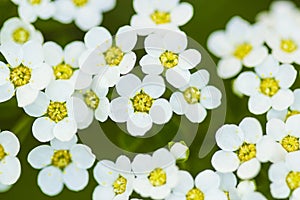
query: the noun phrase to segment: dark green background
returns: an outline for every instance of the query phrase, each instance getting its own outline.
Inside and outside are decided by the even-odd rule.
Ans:
[[[21,150],[18,157],[20,158],[22,166],[22,172],[21,177],[11,190],[0,195],[0,199],[10,200],[21,199],[42,200],[46,199],[81,200],[91,199],[91,195],[96,185],[91,173],[90,180],[91,180],[87,188],[80,192],[73,192],[66,189],[56,197],[47,197],[40,191],[37,185],[37,175],[39,171],[31,168],[26,159],[30,150],[40,144],[32,137],[31,130],[31,125],[33,120],[25,115],[21,109],[17,108],[16,101],[13,99],[0,105],[0,129],[14,131],[18,136],[21,142]],[[190,22],[181,29],[189,36],[205,47],[207,39],[210,33],[218,29],[223,29],[231,17],[235,15],[241,16],[251,22],[254,22],[256,14],[260,11],[268,9],[272,0],[188,0],[194,7],[194,16]],[[38,20],[35,24],[36,28],[42,31],[46,41],[52,40],[62,45],[64,45],[74,40],[82,40],[84,33],[73,25],[63,25],[51,20],[47,21]],[[106,27],[114,34],[120,26],[128,24],[131,17],[134,13],[132,6],[132,1],[126,0],[118,0],[116,8],[111,12],[104,14],[104,20],[102,25]],[[227,110],[226,123],[238,123],[246,116],[252,116],[247,110],[247,98],[241,99],[232,94],[231,89],[231,81],[225,81],[227,97]],[[187,169],[194,175],[206,168],[211,168],[210,159],[212,154],[201,160],[198,157],[198,151],[203,139],[203,135],[198,134],[191,147],[191,155],[189,160],[185,164],[181,165],[182,169]],[[16,8],[9,0],[0,0],[0,25],[9,18],[17,15]],[[268,199],[272,199],[268,191],[269,184],[267,176],[267,171],[263,170],[257,178],[258,188],[266,195]],[[209,123],[209,116],[206,121],[200,125],[199,131],[205,130]],[[262,123],[266,123],[264,116],[259,116]],[[265,170],[268,165],[264,165]]]

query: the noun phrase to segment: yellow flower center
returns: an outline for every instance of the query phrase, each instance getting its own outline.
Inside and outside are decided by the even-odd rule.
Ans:
[[[159,24],[157,25],[162,24],[170,23],[171,21],[171,14],[169,12],[159,11],[157,10],[153,12],[150,16],[154,23]]]
[[[300,149],[299,142],[299,138],[292,136],[289,135],[285,137],[281,140],[281,144],[284,149],[288,152],[292,152],[296,151]]]
[[[0,162],[6,155],[4,147],[0,144]]]
[[[81,7],[87,4],[89,0],[72,0],[74,5],[78,7]]]
[[[151,184],[155,187],[161,186],[166,184],[167,178],[166,172],[162,169],[161,168],[157,168],[153,170],[148,177],[149,180]]]
[[[287,53],[291,53],[297,50],[298,48],[297,44],[292,40],[290,39],[284,39],[280,41],[282,42],[281,43],[280,46],[281,50]]]
[[[187,194],[186,195],[186,200],[204,200],[205,198],[204,193],[200,190],[198,188],[194,188],[194,189],[189,190]]]
[[[33,5],[37,5],[41,3],[43,1],[41,0],[28,0],[29,4]]]
[[[230,195],[228,191],[226,191],[224,192],[228,200],[230,200]]]
[[[159,58],[162,65],[166,68],[172,68],[178,65],[179,59],[178,55],[174,53],[171,51],[165,51],[165,52],[161,54]]]
[[[26,29],[25,29],[21,27],[15,30],[14,31],[12,34],[13,39],[16,43],[23,44],[29,40],[30,36],[29,30],[28,32]]]
[[[201,94],[198,88],[194,87],[188,87],[184,92],[183,94],[186,101],[190,104],[195,104],[200,102],[200,98]]]
[[[252,50],[253,48],[251,44],[247,43],[243,43],[243,44],[237,46],[234,52],[234,56],[239,59],[241,60],[245,58]]]
[[[61,169],[63,169],[71,163],[72,161],[70,152],[67,150],[59,150],[55,151],[52,157],[52,165]]]
[[[58,122],[64,119],[68,115],[66,103],[64,102],[50,102],[50,103],[47,109],[47,116],[53,121],[57,123]]]
[[[14,85],[16,87],[22,86],[28,84],[31,78],[31,69],[25,66],[21,66],[23,65],[16,67],[17,68],[12,68],[10,74],[10,80]]]
[[[120,48],[116,47],[112,47],[110,48],[104,53],[105,59],[107,64],[111,66],[118,66],[122,60],[124,55],[124,54]]]
[[[127,183],[127,179],[120,175],[119,175],[118,179],[115,180],[113,184],[113,189],[116,195],[122,194],[126,191]]]
[[[56,79],[61,79],[66,80],[71,78],[73,74],[73,69],[70,65],[66,64],[60,64],[58,65],[53,67],[54,74]]]
[[[241,162],[245,162],[251,160],[251,159],[256,157],[256,148],[255,144],[249,144],[245,143],[238,149],[237,153],[238,157]]]
[[[300,172],[295,172],[291,171],[286,177],[286,182],[288,186],[291,190],[294,190],[300,187]]]
[[[89,90],[83,95],[84,99],[84,100],[87,106],[94,110],[97,109],[97,108],[99,104],[100,100],[96,94],[91,90]]]
[[[274,96],[279,90],[280,89],[278,81],[273,78],[265,78],[267,79],[262,79],[260,86],[260,88],[259,88],[261,93],[270,97]]]
[[[289,110],[286,116],[286,121],[289,117],[300,114],[300,111],[294,110]]]
[[[154,99],[147,94],[142,90],[140,92],[135,95],[132,99],[130,99],[131,101],[135,112],[140,112],[149,113],[150,110],[154,101]]]

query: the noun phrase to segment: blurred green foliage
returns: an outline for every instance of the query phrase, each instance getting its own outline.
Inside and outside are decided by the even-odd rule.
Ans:
[[[31,168],[27,161],[27,156],[30,150],[40,144],[32,137],[31,130],[32,118],[26,116],[22,110],[17,107],[16,101],[13,99],[0,105],[0,128],[3,130],[10,130],[15,132],[21,141],[22,146],[18,157],[20,158],[22,166],[22,173],[21,177],[11,190],[0,195],[0,200],[13,200],[22,198],[34,200],[63,199],[82,200],[91,199],[92,193],[97,183],[90,172],[90,182],[87,188],[80,192],[72,192],[66,189],[59,195],[55,197],[47,197],[40,191],[37,185],[37,176],[39,171]],[[268,10],[271,0],[192,0],[186,0],[194,6],[194,18],[186,25],[182,29],[190,37],[197,41],[204,47],[206,47],[206,42],[210,33],[218,29],[224,29],[226,24],[232,16],[238,15],[251,22],[255,22],[255,17],[259,11]],[[74,24],[64,25],[52,20],[44,21],[38,20],[34,25],[42,32],[46,41],[52,40],[64,46],[71,41],[83,39],[84,33],[77,28]],[[207,168],[211,168],[210,160],[213,152],[203,159],[198,159],[198,152],[204,137],[203,133],[207,128],[210,122],[208,116],[206,121],[199,126],[198,134],[191,147],[190,159],[186,163],[181,164],[181,168],[190,171],[194,176],[200,171]],[[104,20],[102,25],[109,29],[114,34],[120,26],[128,24],[134,12],[131,0],[118,0],[116,8],[112,11],[104,14]],[[239,123],[245,116],[252,116],[247,109],[247,99],[235,96],[231,91],[231,81],[224,81],[226,87],[227,105],[226,123]],[[17,9],[15,5],[8,0],[0,0],[0,13],[1,11],[0,24],[1,24],[10,17],[17,16]],[[268,164],[264,164],[263,169],[257,179],[258,189],[266,195],[268,199],[272,199],[269,193],[269,183],[267,175]],[[126,139],[113,136],[111,139],[120,144]],[[264,127],[265,121],[265,116],[258,116]],[[161,136],[165,138],[165,135]]]

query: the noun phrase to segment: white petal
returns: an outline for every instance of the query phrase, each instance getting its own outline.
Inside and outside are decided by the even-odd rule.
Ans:
[[[262,128],[260,123],[257,119],[249,117],[245,118],[244,118],[239,125],[239,126],[242,130],[244,134],[244,141],[248,143],[256,144],[262,137],[263,133]]]
[[[261,166],[260,162],[255,158],[252,159],[241,164],[242,165],[238,168],[237,175],[238,177],[242,179],[251,179],[255,177],[260,172]]]
[[[135,30],[132,27],[128,26],[124,26],[119,28],[116,34],[116,39],[115,37],[116,43],[116,45],[124,52],[128,52],[132,50],[135,46],[137,41],[137,34]]]
[[[81,70],[86,73],[92,75],[97,74],[102,71],[106,65],[106,62],[103,53],[99,52],[99,49],[89,49],[84,52],[83,52],[79,58],[79,65]]]
[[[99,162],[98,162],[94,169],[93,174],[94,172],[94,177],[99,184],[105,187],[107,187],[111,186],[116,179],[117,179],[119,174],[118,173],[115,169],[114,165],[111,161],[103,160]]]
[[[300,89],[296,89],[295,91],[294,89],[294,98],[295,96],[294,102],[291,106],[290,108],[293,110],[300,110]]]
[[[24,4],[18,7],[18,12],[20,16],[20,18],[21,18],[25,21],[31,22],[35,22],[37,19],[37,15],[34,11],[34,9],[30,6],[23,3]]]
[[[92,152],[90,148],[84,145],[80,144],[76,144],[70,149],[70,153],[72,156],[72,160],[76,167],[83,169],[87,169],[91,167],[94,163],[95,159],[95,155]]]
[[[4,42],[6,43],[2,43],[1,46],[0,50],[2,54],[5,58],[8,63],[13,67],[16,67],[20,65],[22,61],[22,52],[20,46],[12,42]]]
[[[228,79],[233,77],[235,76],[241,71],[242,67],[242,63],[238,59],[231,57],[232,58],[223,59],[219,61],[218,65],[217,72],[220,77],[224,79]]]
[[[84,89],[91,85],[92,81],[92,76],[86,73],[79,69],[80,70],[78,70],[74,72],[78,72],[77,75],[75,82],[75,89],[78,90]],[[75,77],[75,73],[74,73],[71,79],[74,77]]]
[[[189,149],[185,143],[183,142],[177,142],[171,145],[171,147],[169,146],[170,147],[170,151],[172,154],[176,159],[177,160],[187,160],[189,156]]]
[[[97,13],[94,9],[87,7],[82,7],[76,14],[75,23],[81,30],[86,31],[87,31],[92,28],[98,25],[102,22],[102,14],[98,12]]]
[[[174,23],[176,23],[176,25],[181,26],[185,24],[192,18],[193,14],[193,7],[188,3],[181,3],[180,5],[175,7],[172,11],[171,14],[171,18]]]
[[[94,27],[87,32],[84,38],[85,43],[87,48],[95,49],[97,46],[102,52],[107,50],[110,46],[111,48],[112,41],[112,37],[108,30],[103,27]]]
[[[101,200],[102,198],[109,199],[114,199],[115,195],[114,190],[113,192],[113,187],[105,187],[97,186],[94,191],[93,194],[93,200]]]
[[[148,94],[153,98],[158,98],[164,94],[166,87],[163,79],[161,76],[153,75],[149,75],[145,76],[142,82],[142,86],[144,90],[144,92]]]
[[[126,97],[130,97],[134,95],[134,90],[135,92],[140,85],[141,85],[141,81],[136,75],[132,74],[127,74],[129,75],[122,76],[116,86],[116,89],[119,95],[122,96]]]
[[[241,43],[245,36],[249,31],[250,27],[249,22],[245,21],[245,20],[238,16],[233,16],[227,24],[226,26],[226,30],[229,36],[229,39],[234,42],[239,43]]]
[[[286,109],[293,104],[294,100],[294,95],[292,91],[288,89],[281,89],[271,98],[272,106],[275,110],[279,110],[280,111]]]
[[[44,42],[43,49],[45,57],[45,62],[50,65],[53,66],[55,66],[59,64],[63,61],[64,58],[63,51],[62,47],[57,44],[58,43],[52,42],[46,42],[45,44]]]
[[[86,118],[88,118],[90,111],[89,113],[90,109],[87,106],[85,102],[82,99],[75,97],[72,98],[72,103],[74,106],[74,111],[73,109],[75,119],[77,123],[79,123],[85,121]]]
[[[113,121],[121,123],[127,121],[128,117],[128,111],[129,99],[121,97],[114,99],[111,101],[110,108],[111,111],[109,116]]]
[[[28,155],[27,159],[31,166],[36,169],[41,169],[51,164],[51,159],[54,153],[54,149],[47,145],[42,145],[33,149]]]
[[[176,8],[177,5],[178,7],[179,0],[153,0],[152,2],[155,8],[159,10],[168,11]]]
[[[264,197],[261,193],[257,192],[253,192],[251,193],[250,193],[244,196],[243,199],[244,200],[251,200],[255,199],[256,200],[267,200],[266,197]]]
[[[208,71],[206,70],[201,69],[196,72],[192,74],[191,73],[190,81],[189,85],[192,86],[196,87],[200,89],[201,89],[207,85],[209,81],[210,75]]]
[[[32,70],[30,83],[32,88],[39,90],[41,90],[45,88],[49,85],[50,81],[53,80],[53,71],[50,66],[44,63],[42,64],[40,64],[39,67],[36,68]]]
[[[73,164],[69,164],[64,170],[63,179],[65,184],[67,188],[73,191],[78,191],[82,190],[87,186],[89,179],[89,175],[86,169],[82,169],[78,168]]]
[[[172,109],[170,104],[167,100],[163,99],[158,99],[156,100],[155,100],[150,110],[150,113],[149,113],[153,121],[153,123],[158,124],[164,124],[168,122],[171,118],[173,113],[172,114]]]
[[[181,115],[185,114],[188,107],[188,105],[185,99],[184,98],[183,94],[180,92],[176,92],[172,94],[170,98],[170,103],[174,112],[179,115]]]
[[[103,122],[107,120],[110,110],[109,108],[110,108],[109,100],[106,98],[101,98],[100,101],[100,103],[95,111],[95,118],[101,122]]]
[[[120,77],[120,71],[118,67],[111,67],[104,69],[100,75],[99,73],[98,80],[98,84],[102,85],[104,87],[111,87],[115,86],[115,84],[119,81]]]
[[[297,75],[297,71],[295,69],[292,65],[284,64],[285,65],[281,65],[279,69],[277,74],[275,76],[276,80],[279,82],[279,86],[282,88],[287,88],[291,87],[294,83],[296,79]]]
[[[240,162],[237,155],[236,154],[232,152],[228,152],[220,150],[221,151],[217,151],[213,156],[211,162],[214,168],[218,171],[222,173],[226,173],[235,171],[239,166]]]
[[[41,142],[45,142],[49,141],[54,138],[53,131],[55,124],[55,122],[51,120],[47,117],[42,117],[37,119],[36,119],[33,124],[32,128],[32,132],[35,138]]]
[[[276,198],[284,199],[289,197],[290,191],[289,186],[288,188],[287,184],[277,183],[271,183],[270,186],[270,190],[273,197]]]
[[[58,194],[63,190],[63,186],[62,173],[58,168],[52,166],[48,166],[50,167],[45,168],[41,171],[40,172],[38,176],[38,184],[44,194],[45,193],[46,195],[53,196]]]
[[[149,0],[134,0],[133,3],[134,10],[138,13],[143,14],[150,14],[154,11],[153,2]]]
[[[151,156],[146,154],[139,154],[135,156],[132,163],[132,168],[133,172],[137,175],[145,175],[153,170],[154,168],[155,167]]]
[[[269,135],[277,141],[280,141],[284,136],[285,138],[286,133],[285,128],[285,124],[282,120],[276,119],[271,119],[271,120],[267,122],[266,127],[266,131],[268,136]]]
[[[53,133],[56,138],[62,141],[68,141],[72,139],[75,134],[77,130],[77,128],[75,120],[72,119],[67,117],[68,118],[65,118],[61,121],[56,124],[53,130]]]
[[[173,188],[173,193],[180,194],[185,194],[191,189],[194,187],[194,180],[190,173],[187,171],[180,170],[178,173],[178,179],[180,180],[175,188]]]
[[[9,82],[10,78],[9,75],[10,77],[10,71],[7,65],[4,63],[0,61],[0,86],[5,84]]]
[[[214,172],[211,170],[206,170],[201,172],[196,176],[195,181],[195,186],[201,190],[201,191],[205,192],[213,189],[217,189],[220,185],[220,179],[219,175]]]
[[[219,107],[221,105],[221,101],[222,95],[220,91],[220,90],[213,86],[205,86],[201,91],[201,98],[200,103],[207,109],[213,109]]]
[[[276,163],[271,165],[268,172],[269,179],[273,182],[280,182],[285,181],[286,177],[289,172],[289,171],[286,166],[284,162],[279,162],[281,163]]]
[[[268,56],[259,66],[255,67],[255,70],[258,75],[263,78],[271,77],[275,76],[278,72],[279,68],[279,64],[277,60],[273,59],[275,58],[271,56]]]
[[[0,182],[3,184],[7,185],[11,185],[15,183],[19,178],[21,174],[21,165],[19,160],[18,159],[18,158],[11,156],[6,156],[1,160],[0,165]]]
[[[22,62],[25,66],[30,67],[32,67],[36,65],[41,64],[44,60],[44,55],[42,46],[39,42],[35,41],[30,41],[26,43],[22,46],[23,58]]]
[[[142,71],[146,74],[153,74],[158,75],[162,73],[164,69],[159,59],[155,57],[153,57],[147,54],[148,55],[143,56],[139,62],[142,68]]]
[[[153,163],[155,167],[166,168],[170,166],[174,166],[175,164],[175,159],[171,153],[166,149],[164,148],[160,148],[154,152],[152,156],[153,162]]]
[[[267,56],[268,55],[268,51],[266,47],[265,46],[261,46],[263,47],[260,47],[251,51],[244,59],[243,62],[244,65],[248,67],[253,67],[258,65],[262,63]]]
[[[237,179],[234,173],[221,173],[217,172],[217,173],[219,176],[221,181],[220,184],[220,189],[225,191],[229,191],[236,187],[237,183]]]
[[[127,129],[130,134],[134,136],[140,136],[144,135],[147,131],[151,129],[152,125],[152,120],[149,114],[141,113],[137,112],[129,116],[129,118],[127,122]]]
[[[253,96],[250,96],[248,103],[248,108],[251,113],[258,115],[262,114],[266,112],[270,109],[271,105],[271,99],[268,97],[262,94],[257,94]]]
[[[50,142],[51,147],[56,150],[70,150],[71,148],[72,147],[77,143],[78,139],[76,135],[69,141],[65,142],[59,140],[55,138],[52,140]]]
[[[13,156],[17,156],[18,153],[20,149],[20,144],[18,139],[15,134],[9,131],[2,131],[0,134],[0,143],[4,149],[5,153],[8,155]]]
[[[164,36],[163,40],[164,44],[164,47],[168,50],[174,53],[178,53],[182,52],[186,49],[187,45],[187,37],[185,33],[184,32],[174,31],[168,31]]]
[[[163,37],[159,34],[152,34],[148,36],[147,36],[144,43],[145,49],[147,53],[151,56],[155,57],[159,57],[166,49],[164,45]]]
[[[123,58],[120,64],[119,65],[119,69],[121,74],[126,74],[130,72],[134,67],[136,62],[136,54],[133,52],[128,52],[130,53],[126,53]]]
[[[238,150],[241,145],[243,144],[244,140],[244,135],[243,130],[239,127],[235,125],[225,125],[218,129],[218,130],[215,137],[216,137],[216,141],[218,145],[222,150],[229,151],[234,151]]]
[[[48,97],[53,101],[64,102],[68,99],[70,98],[74,91],[74,90],[73,86],[69,83],[65,81],[61,80],[55,80],[57,81],[52,81],[46,89],[45,92]]]
[[[131,173],[132,172],[131,169],[131,162],[129,158],[123,155],[122,155],[118,157],[116,161],[116,168],[118,168],[118,169],[123,171],[127,173]]]
[[[278,111],[274,109],[270,109],[267,113],[267,119],[268,121],[275,118],[275,119],[279,119],[283,121],[285,120],[288,113],[288,110],[286,110]]]
[[[209,50],[214,54],[219,57],[221,57],[229,55],[233,50],[233,46],[228,39],[225,34],[224,31],[215,31],[209,36],[207,44]]]
[[[187,70],[182,70],[178,67],[173,67],[175,68],[168,69],[166,73],[166,78],[169,83],[176,88],[180,88],[188,84],[190,80],[190,72]]]
[[[10,99],[14,96],[15,92],[14,85],[10,83],[6,83],[8,84],[1,85],[0,88],[1,93],[0,94],[0,102],[4,102]]]
[[[64,58],[65,62],[73,67],[77,67],[79,66],[78,61],[78,59],[82,53],[86,50],[83,42],[79,41],[75,41],[66,45],[64,51]]]
[[[192,122],[195,123],[200,123],[205,119],[207,115],[207,111],[206,110],[200,103],[195,103],[197,104],[191,104],[187,106],[187,109],[185,114],[188,119]]]
[[[294,151],[296,152],[291,152],[286,155],[286,164],[290,170],[295,171],[300,171],[300,151]]]
[[[29,84],[27,84],[22,86],[21,86],[17,88],[16,93],[17,100],[18,102],[18,106],[20,107],[24,107],[28,105],[29,105],[35,101],[38,96],[39,92],[40,91],[31,88]]]
[[[299,137],[300,137],[300,128],[299,130],[300,122],[300,115],[295,115],[290,117],[289,117],[286,122],[286,132],[294,136]]]
[[[244,72],[240,74],[236,80],[236,86],[237,90],[244,94],[248,96],[250,96],[256,93],[257,92],[261,82],[260,79],[255,73],[251,72]]]

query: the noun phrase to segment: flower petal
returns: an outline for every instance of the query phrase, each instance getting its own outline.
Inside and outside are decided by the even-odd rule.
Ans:
[[[166,87],[163,79],[161,76],[153,75],[149,75],[145,76],[142,82],[142,86],[144,90],[144,92],[151,96],[151,97],[155,99],[158,98],[163,95],[166,89]]]
[[[56,138],[62,141],[70,141],[76,133],[77,129],[76,123],[75,120],[72,119],[68,117],[66,118],[65,118],[61,121],[56,124],[53,130],[53,133]]]
[[[62,47],[57,44],[58,43],[52,42],[51,41],[49,42],[44,43],[43,48],[44,53],[45,57],[45,62],[50,65],[53,66],[55,66],[59,64],[63,61],[64,57],[63,51]]]
[[[251,113],[258,115],[262,114],[266,112],[270,109],[271,105],[271,99],[268,97],[262,94],[255,94],[257,95],[250,96],[248,103],[248,108]]]
[[[120,97],[115,99],[114,99],[111,101],[110,108],[111,111],[109,116],[110,116],[111,119],[116,122],[123,123],[121,122],[126,122],[129,116],[128,113],[128,106],[130,102],[129,101],[127,98]]]
[[[297,75],[297,71],[295,69],[292,65],[284,64],[285,65],[281,65],[278,71],[278,72],[275,76],[276,80],[280,83],[279,84],[280,87],[285,89],[291,87],[294,83],[296,79]]]
[[[34,89],[31,88],[29,84],[27,84],[22,86],[21,86],[17,88],[16,93],[17,100],[18,102],[18,107],[24,107],[28,105],[29,105],[35,101],[38,96],[39,92],[38,90]]]
[[[141,80],[135,75],[133,74],[127,74],[129,75],[122,76],[116,86],[116,89],[118,93],[120,96],[129,97],[133,96],[135,91],[136,91],[141,84]]]
[[[142,70],[145,74],[149,74],[158,75],[162,73],[164,69],[159,59],[155,57],[153,57],[147,54],[148,55],[143,56],[139,62],[142,68]]]
[[[37,169],[41,169],[51,164],[51,159],[54,153],[54,149],[47,145],[40,145],[29,152],[27,159],[29,163],[33,168]]]
[[[51,120],[47,117],[42,117],[35,120],[32,126],[32,132],[34,137],[41,142],[47,142],[54,138],[53,131],[55,124],[55,122]]]
[[[102,27],[94,27],[87,32],[84,38],[85,43],[86,47],[90,49],[94,49],[96,48],[102,52],[106,51],[112,44],[112,37],[110,33],[106,28]]]
[[[209,72],[206,70],[201,69],[196,72],[192,74],[191,73],[190,81],[189,85],[192,86],[199,88],[197,89],[201,89],[203,88],[208,84],[210,76]]]
[[[116,44],[123,52],[127,52],[131,51],[135,47],[137,40],[137,34],[135,30],[130,26],[126,25],[128,26],[123,26],[119,28],[116,34],[116,36],[115,41],[116,39]]]
[[[238,150],[241,145],[243,144],[244,140],[244,135],[243,130],[239,127],[235,125],[231,125],[229,124],[223,126],[219,129],[218,130],[215,137],[216,137],[216,141],[218,145],[222,150],[229,151],[234,151]]]
[[[21,174],[21,166],[20,162],[17,157],[11,156],[6,156],[1,160],[0,165],[0,182],[3,184],[7,185],[11,185],[15,183],[19,178]]]
[[[51,147],[56,150],[70,150],[72,146],[73,146],[77,143],[78,139],[76,135],[69,141],[65,142],[59,140],[55,138],[52,140],[50,142]]]
[[[133,52],[128,52],[130,53],[126,53],[123,58],[120,64],[119,65],[119,69],[121,74],[126,74],[130,72],[134,67],[136,62],[136,54]]]
[[[107,120],[110,110],[110,106],[109,101],[107,98],[101,98],[100,101],[100,103],[95,111],[95,117],[98,121],[103,122]]]
[[[220,90],[213,86],[205,86],[201,91],[201,98],[200,103],[207,109],[213,109],[219,107],[221,105],[221,101],[222,95],[220,91]]]
[[[237,59],[232,57],[228,57],[230,58],[223,59],[219,61],[218,65],[217,72],[220,77],[224,79],[228,79],[233,77],[235,76],[241,71],[242,67],[242,63]]]
[[[70,164],[64,169],[63,178],[65,184],[67,188],[73,191],[78,191],[82,190],[87,186],[89,179],[89,175],[87,170],[85,169],[78,168],[75,164]]]
[[[257,176],[260,171],[261,167],[261,165],[259,161],[255,158],[254,158],[250,160],[243,163],[242,163],[237,172],[237,176],[242,179],[251,179]]]
[[[10,99],[14,96],[15,92],[14,85],[9,82],[9,83],[2,85],[0,85],[0,92],[1,90],[0,97],[0,102],[4,102]]]
[[[249,67],[253,67],[258,65],[262,63],[267,56],[268,54],[268,49],[264,46],[262,46],[258,48],[253,50],[244,58],[243,63],[245,66]]]
[[[170,103],[174,112],[179,115],[181,115],[185,114],[188,107],[188,105],[185,99],[184,98],[183,94],[180,92],[176,92],[172,94],[170,98]]]
[[[288,89],[281,89],[271,98],[272,106],[275,110],[279,110],[280,111],[286,109],[293,104],[294,100],[294,95],[292,91]]]
[[[146,37],[144,44],[146,52],[151,56],[155,57],[159,57],[166,49],[164,45],[163,37],[159,34],[150,34],[150,35]]]
[[[250,96],[256,93],[257,93],[259,87],[261,82],[260,79],[255,73],[251,72],[244,72],[240,74],[236,80],[236,82],[235,82],[237,90],[244,94],[248,96]]]
[[[262,128],[260,122],[256,119],[251,117],[247,117],[243,119],[239,125],[244,134],[244,141],[248,143],[256,144],[262,137],[263,133]]]
[[[206,170],[201,172],[196,176],[195,181],[195,186],[201,190],[201,191],[205,192],[210,190],[219,188],[220,184],[220,179],[219,175],[214,172],[211,170]]]
[[[81,169],[86,169],[91,168],[94,163],[95,159],[95,155],[92,152],[90,148],[85,145],[80,144],[76,144],[70,149],[70,153],[72,156],[72,160],[73,162],[76,166],[77,167]]]
[[[274,77],[278,72],[279,68],[279,64],[278,62],[273,56],[269,55],[261,64],[256,67],[255,68],[256,73],[262,78]]]
[[[190,75],[191,77],[189,70],[183,70],[178,67],[173,67],[175,68],[168,69],[166,73],[166,78],[169,83],[176,88],[180,88],[188,84],[190,80]]]
[[[187,42],[187,37],[185,33],[180,31],[167,31],[167,32],[164,36],[163,40],[164,44],[164,47],[168,50],[174,53],[178,53],[182,52],[186,49],[188,41]]]
[[[32,88],[39,90],[41,90],[45,88],[49,85],[50,81],[53,80],[54,76],[53,77],[53,72],[51,68],[48,64],[42,63],[44,64],[40,64],[39,67],[36,68],[32,70],[30,83]]]
[[[193,8],[191,4],[187,3],[184,2],[174,8],[171,13],[171,18],[174,23],[176,23],[176,25],[181,26],[185,24],[192,18],[193,14]]]
[[[146,132],[150,130],[152,126],[152,120],[149,114],[141,113],[137,112],[129,116],[129,118],[127,121],[127,129],[130,134],[134,136],[143,136]]]
[[[46,89],[45,92],[48,97],[53,101],[61,102],[65,102],[66,100],[70,98],[74,91],[74,90],[73,86],[69,83],[65,81],[61,80],[55,80],[57,81],[52,81]]]
[[[37,65],[43,63],[44,59],[44,55],[42,46],[39,42],[35,41],[29,41],[22,46],[23,58],[22,63],[26,66],[32,68]]]
[[[41,170],[38,176],[38,185],[44,194],[51,196],[54,196],[58,194],[63,190],[63,186],[62,173],[58,168],[51,166],[48,167]]]
[[[5,153],[8,155],[13,156],[17,156],[18,153],[20,149],[20,144],[18,139],[15,134],[9,131],[2,131],[0,134],[0,143],[4,149]]]
[[[227,173],[235,171],[239,166],[240,162],[238,157],[235,153],[231,152],[224,151],[220,150],[221,151],[217,151],[213,156],[211,162],[214,168],[218,171],[222,173]]]
[[[186,116],[191,122],[196,123],[200,123],[205,119],[207,115],[207,111],[206,110],[200,103],[195,103],[197,104],[191,104],[187,106],[187,109],[185,113]]]
[[[151,108],[149,113],[152,119],[153,123],[158,124],[164,124],[168,122],[169,122],[172,117],[173,111],[172,113],[172,108],[170,104],[167,100],[163,99],[158,99],[156,100],[155,100]]]

